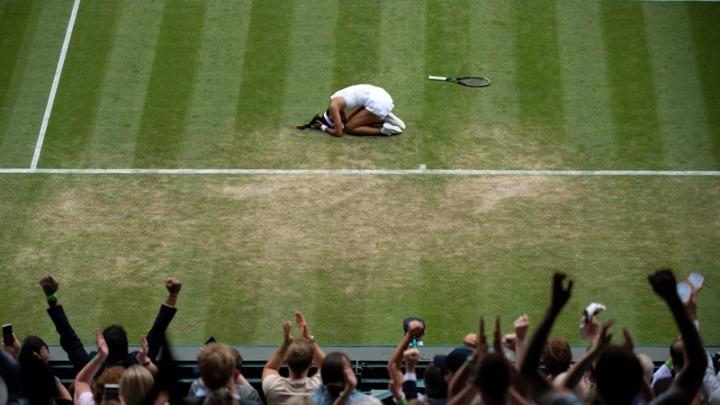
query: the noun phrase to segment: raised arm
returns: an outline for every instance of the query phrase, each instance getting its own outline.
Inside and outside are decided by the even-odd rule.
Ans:
[[[667,304],[681,333],[685,349],[685,364],[678,377],[673,382],[666,394],[656,398],[656,403],[691,403],[700,388],[707,363],[706,355],[702,341],[696,328],[676,292],[676,280],[671,270],[667,269],[660,269],[647,277],[654,290]]]
[[[422,333],[423,326],[421,322],[413,319],[408,325],[407,332],[405,332],[401,340],[396,347],[391,356],[388,362],[387,370],[390,374],[390,363],[394,364],[397,369],[401,369],[402,365],[403,357],[405,351],[408,347],[413,338],[419,337]]]
[[[293,338],[290,333],[291,326],[292,326],[290,321],[286,321],[283,325],[283,340],[268,360],[265,365],[262,372],[262,378],[272,375],[279,375],[279,371],[284,361],[287,350],[293,341]]]
[[[530,395],[539,403],[543,403],[546,396],[552,392],[553,388],[550,383],[539,374],[538,370],[543,346],[557,317],[570,298],[573,284],[573,282],[569,281],[566,288],[562,285],[567,276],[563,273],[558,273],[553,274],[553,282],[551,303],[544,316],[531,338],[525,355],[520,366],[520,376]]]
[[[103,335],[102,329],[97,328],[96,333],[97,353],[80,371],[76,376],[74,383],[75,392],[74,397],[75,403],[77,403],[81,395],[87,392],[91,392],[91,384],[94,377],[100,369],[104,361],[107,359],[109,352],[108,346]]]
[[[296,311],[295,316],[296,323],[303,337],[311,342],[313,346],[313,362],[319,370],[325,358],[325,354],[324,352],[317,343],[315,338],[310,332],[306,320],[304,316],[300,311]]]

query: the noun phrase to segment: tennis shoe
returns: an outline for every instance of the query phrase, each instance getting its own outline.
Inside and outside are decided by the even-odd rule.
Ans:
[[[386,122],[386,124],[385,122],[380,130],[381,133],[388,136],[397,135],[401,134],[402,133],[402,129],[398,126],[392,125]]]
[[[406,130],[406,126],[405,124],[401,119],[391,112],[389,112],[385,118],[385,122],[391,125],[397,126],[398,127],[402,130]]]

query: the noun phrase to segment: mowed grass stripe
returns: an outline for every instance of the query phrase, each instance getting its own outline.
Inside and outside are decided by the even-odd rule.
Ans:
[[[9,1],[0,3],[0,54],[2,58],[0,62],[0,144],[5,149],[3,144],[7,134],[6,129],[9,123],[9,118],[14,110],[17,94],[17,89],[11,89],[11,84],[18,84],[18,79],[24,70],[17,67],[24,65],[25,58],[21,57],[28,44],[34,33],[35,23],[40,14],[39,9],[43,2],[34,0],[26,1]]]
[[[604,47],[606,53],[607,75],[606,79],[611,83],[611,100],[615,154],[613,169],[661,169],[665,160],[662,139],[660,135],[656,96],[653,79],[653,67],[649,54],[643,15],[643,2],[602,2],[600,6]],[[646,3],[649,8],[656,3]]]
[[[236,137],[231,148],[225,152],[236,155],[238,165],[244,167],[243,160],[262,149],[262,142],[258,142],[258,137],[268,136],[263,132],[271,128],[276,128],[280,115],[285,86],[285,73],[288,68],[288,46],[296,1],[268,0],[254,0],[252,4],[240,88],[235,121]]]
[[[294,10],[287,51],[288,67],[283,73],[285,77],[285,90],[282,102],[282,119],[278,124],[277,136],[266,138],[266,142],[272,145],[274,153],[266,157],[280,163],[273,165],[288,168],[293,166],[306,168],[317,167],[326,167],[329,156],[339,153],[340,142],[333,142],[327,134],[308,129],[299,132],[294,126],[305,124],[316,114],[325,110],[333,90],[333,69],[335,65],[335,51],[337,39],[334,34],[338,15],[339,4],[328,4],[320,8],[315,2],[299,1]]]
[[[68,22],[73,5],[73,1],[42,1],[34,4],[30,12],[29,20],[21,39],[9,34],[9,39],[22,48],[15,57],[19,60],[14,61],[1,52],[0,66],[15,63],[14,72],[6,72],[11,75],[4,99],[0,103],[0,147],[0,165],[7,167],[30,167],[49,94]],[[6,14],[13,7],[5,5]],[[25,2],[13,1],[13,6]]]
[[[527,137],[538,137],[544,141],[554,143],[563,139],[564,107],[559,54],[556,7],[553,2],[528,2],[516,0],[514,9],[515,55],[517,62],[516,83],[519,88],[520,122],[528,130]]]
[[[147,96],[162,18],[164,2],[146,2],[124,1],[119,15],[109,64],[102,86],[102,92],[92,131],[92,138],[88,148],[86,165],[91,167],[124,168],[131,166],[135,155],[136,141],[141,126],[143,114],[143,105]]]
[[[91,140],[93,123],[97,113],[112,51],[119,13],[121,9],[121,2],[100,2],[90,1],[80,3],[72,38],[63,68],[64,70],[56,96],[51,117],[44,142],[40,165],[51,167],[73,167],[82,166],[86,158],[86,149]]]
[[[654,81],[657,95],[658,114],[665,153],[664,167],[671,169],[709,169],[717,167],[713,147],[711,132],[707,117],[695,51],[692,45],[692,33],[685,5],[676,3],[661,3],[643,7],[650,56],[652,60]]]
[[[197,55],[197,65],[188,116],[186,122],[186,135],[181,148],[182,161],[186,167],[204,167],[210,162],[218,162],[215,167],[232,166],[232,162],[219,159],[222,150],[232,143],[235,133],[236,106],[238,105],[240,81],[243,68],[247,42],[251,2],[208,2],[207,7],[201,45]]]
[[[606,66],[603,40],[601,35],[600,18],[598,2],[575,2],[558,4],[557,15],[559,46],[559,55],[564,105],[564,125],[571,152],[563,163],[565,167],[592,169],[604,167],[614,154],[610,96],[611,83],[606,79]]]
[[[333,86],[335,90],[351,85],[362,83],[378,84],[378,64],[380,56],[380,38],[379,33],[381,25],[381,16],[377,11],[382,9],[381,0],[370,0],[361,2],[339,2],[338,17],[335,22],[334,38],[336,38],[334,51],[335,63],[333,71]]]
[[[467,58],[471,40],[469,36],[470,16],[467,12],[469,1],[464,0],[449,3],[437,0],[428,0],[425,9],[424,50],[425,56],[424,65],[429,75],[452,77],[464,76],[474,66]],[[423,153],[420,157],[428,167],[445,167],[443,159],[447,155],[448,143],[444,136],[461,129],[459,125],[467,119],[467,110],[470,97],[461,86],[437,82],[425,82],[423,90],[423,119],[418,124],[418,130],[427,136],[423,143]]]
[[[133,163],[133,167],[174,167],[184,165],[179,156],[186,131],[185,125],[192,94],[194,79],[198,61],[196,57],[200,46],[204,24],[205,3],[193,0],[166,1],[148,92],[143,109],[143,116]]]
[[[716,168],[720,163],[720,114],[720,77],[717,73],[717,68],[720,64],[720,53],[717,46],[720,41],[720,28],[717,23],[720,19],[720,7],[715,3],[686,3],[689,19],[689,25],[692,29],[693,47],[695,53],[696,63],[699,71],[701,87],[705,106],[705,114],[708,120],[712,145],[712,152],[715,158]]]

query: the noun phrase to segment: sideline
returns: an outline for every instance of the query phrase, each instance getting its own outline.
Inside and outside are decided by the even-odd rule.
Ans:
[[[40,156],[51,113],[63,68],[76,19],[80,3],[80,0],[75,0],[60,55],[54,77],[42,123],[38,137],[31,164],[31,169],[36,169]]]
[[[427,169],[425,165],[420,165],[418,169],[327,169],[198,169],[66,169],[32,168],[28,169],[16,168],[0,168],[0,174],[47,174],[70,175],[211,175],[436,175],[459,176],[638,176],[701,177],[720,177],[720,171],[680,171],[624,170],[495,170],[449,169]]]

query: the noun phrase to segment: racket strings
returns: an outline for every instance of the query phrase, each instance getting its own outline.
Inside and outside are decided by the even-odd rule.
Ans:
[[[467,86],[479,87],[483,87],[489,85],[490,83],[491,82],[487,79],[482,77],[465,77],[467,78],[463,78],[459,79],[459,82]]]

